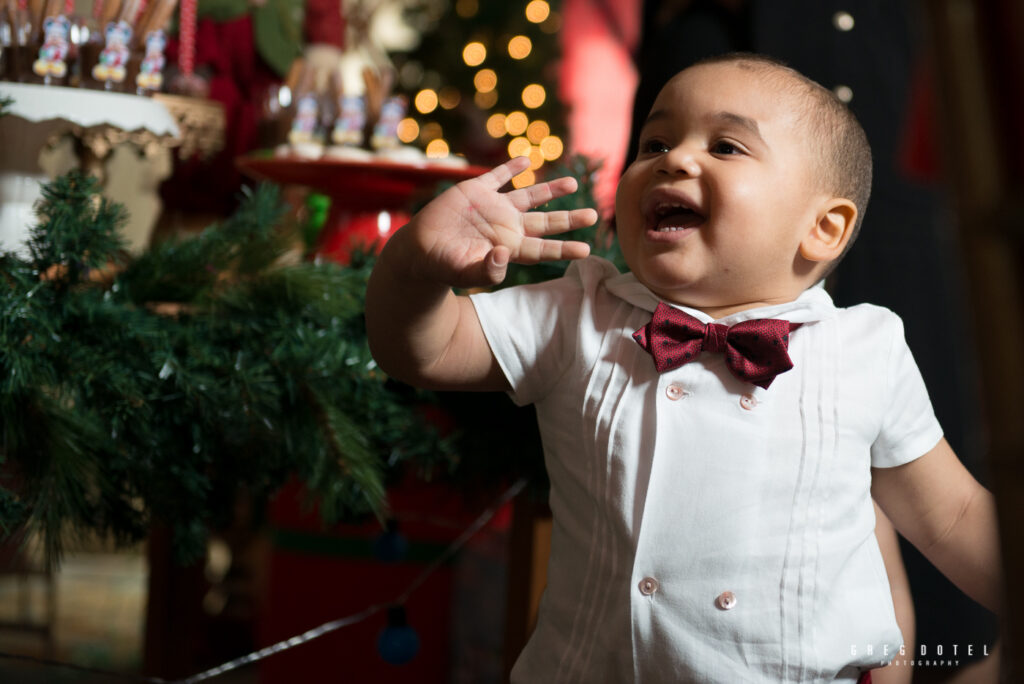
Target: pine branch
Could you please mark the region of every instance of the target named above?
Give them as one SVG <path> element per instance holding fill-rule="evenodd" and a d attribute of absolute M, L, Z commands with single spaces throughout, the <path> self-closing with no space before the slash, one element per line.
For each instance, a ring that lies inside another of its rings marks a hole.
<path fill-rule="evenodd" d="M 377 368 L 367 346 L 363 316 L 365 288 L 374 261 L 371 253 L 354 253 L 348 267 L 330 263 L 287 264 L 281 257 L 294 239 L 294 227 L 282 225 L 283 209 L 275 188 L 262 187 L 246 195 L 236 215 L 192 238 L 168 241 L 129 261 L 117 233 L 124 210 L 98 196 L 94 180 L 72 173 L 45 187 L 27 257 L 0 253 L 0 529 L 6 537 L 27 529 L 42 535 L 50 563 L 59 560 L 65 536 L 87 531 L 129 542 L 143 539 L 155 520 L 171 525 L 177 557 L 185 561 L 202 553 L 208 526 L 228 524 L 239 487 L 263 502 L 295 472 L 304 480 L 327 522 L 385 514 L 387 485 L 410 475 L 474 483 L 495 482 L 525 468 L 542 471 L 531 414 L 510 413 L 510 405 L 419 391 L 387 379 Z M 441 431 L 447 417 L 454 416 L 457 429 Z M 493 432 L 510 436 L 495 445 Z M 540 269 L 522 274 L 537 279 Z"/>
<path fill-rule="evenodd" d="M 97 179 L 76 170 L 42 187 L 42 197 L 35 207 L 39 222 L 31 231 L 28 243 L 31 263 L 38 272 L 53 280 L 68 286 L 77 285 L 88 269 L 103 267 L 118 259 L 118 252 L 124 248 L 124 241 L 119 232 L 127 217 L 124 208 L 99 195 L 97 191 Z M 91 226 L 89 230 L 79 230 L 83 224 Z"/>

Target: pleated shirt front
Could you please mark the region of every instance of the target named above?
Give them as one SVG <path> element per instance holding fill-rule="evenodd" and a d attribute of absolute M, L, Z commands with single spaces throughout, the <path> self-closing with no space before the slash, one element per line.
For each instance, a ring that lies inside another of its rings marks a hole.
<path fill-rule="evenodd" d="M 512 682 L 690 682 L 699 683 L 855 681 L 861 667 L 876 667 L 896 654 L 901 643 L 884 566 L 874 534 L 875 519 L 870 495 L 871 467 L 895 467 L 927 453 L 942 437 L 920 375 L 903 338 L 901 321 L 891 311 L 867 305 L 838 310 L 821 287 L 809 288 L 795 302 L 743 312 L 715 321 L 727 325 L 754 318 L 781 318 L 802 324 L 789 338 L 794 368 L 778 376 L 768 390 L 738 380 L 728 371 L 722 354 L 704 354 L 675 370 L 658 375 L 651 358 L 630 336 L 649 321 L 658 299 L 630 274 L 619 274 L 609 262 L 593 257 L 573 264 L 561 280 L 472 296 L 483 330 L 519 404 L 535 404 L 551 483 L 552 549 L 537 627 L 513 670 Z M 678 307 L 705 322 L 712 320 L 700 310 Z"/>

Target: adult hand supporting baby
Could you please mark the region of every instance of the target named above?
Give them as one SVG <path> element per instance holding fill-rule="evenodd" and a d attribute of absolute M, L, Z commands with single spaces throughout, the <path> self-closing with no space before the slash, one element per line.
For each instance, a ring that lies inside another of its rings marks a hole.
<path fill-rule="evenodd" d="M 455 297 L 450 288 L 489 286 L 503 281 L 509 263 L 533 264 L 545 261 L 583 258 L 589 254 L 589 244 L 546 237 L 594 224 L 598 218 L 595 209 L 543 212 L 529 211 L 551 200 L 576 191 L 576 179 L 566 177 L 503 193 L 498 190 L 530 165 L 528 159 L 519 156 L 478 177 L 456 184 L 429 203 L 389 240 L 380 255 L 368 285 L 366 318 L 369 342 L 376 361 L 388 374 L 417 386 L 438 389 L 507 390 L 507 381 L 495 362 L 468 297 Z"/>

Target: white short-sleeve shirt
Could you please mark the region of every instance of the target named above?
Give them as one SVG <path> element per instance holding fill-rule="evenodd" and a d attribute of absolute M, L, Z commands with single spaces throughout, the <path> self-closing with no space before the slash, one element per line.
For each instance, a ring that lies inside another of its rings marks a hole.
<path fill-rule="evenodd" d="M 513 671 L 513 682 L 685 682 L 714 683 L 855 681 L 861 667 L 875 667 L 895 656 L 901 642 L 884 567 L 874 534 L 870 467 L 895 467 L 929 452 L 942 435 L 896 314 L 868 304 L 839 310 L 820 286 L 808 289 L 794 302 L 735 314 L 717 321 L 729 325 L 752 318 L 782 318 L 803 324 L 790 335 L 794 369 L 778 376 L 767 391 L 732 377 L 721 354 L 705 354 L 675 370 L 658 375 L 651 358 L 630 336 L 649 321 L 658 299 L 630 274 L 619 274 L 609 262 L 593 257 L 573 264 L 562 279 L 472 296 L 483 330 L 519 404 L 535 403 L 551 485 L 553 529 L 548 578 L 536 629 Z M 700 311 L 679 307 L 707 323 L 711 319 Z"/>

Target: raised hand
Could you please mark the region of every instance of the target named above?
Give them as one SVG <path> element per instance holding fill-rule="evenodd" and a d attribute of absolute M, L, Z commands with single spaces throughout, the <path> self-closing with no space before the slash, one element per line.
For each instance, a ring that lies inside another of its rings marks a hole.
<path fill-rule="evenodd" d="M 583 258 L 589 254 L 589 245 L 582 242 L 545 239 L 545 237 L 593 224 L 598 218 L 595 209 L 581 209 L 569 211 L 535 212 L 530 210 L 551 200 L 574 192 L 578 188 L 575 179 L 566 177 L 504 193 L 498 192 L 511 178 L 528 167 L 529 160 L 519 156 L 476 178 L 461 182 L 440 195 L 422 209 L 402 231 L 391 239 L 408 240 L 417 255 L 411 262 L 414 278 L 460 287 L 487 286 L 503 280 L 509 262 L 528 264 L 554 260 Z"/>

